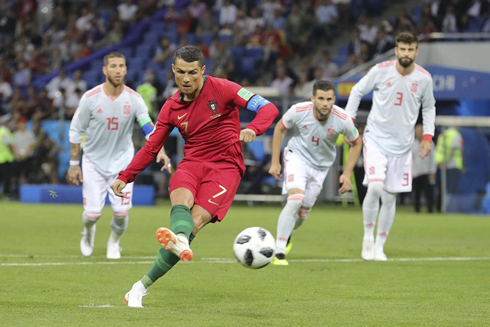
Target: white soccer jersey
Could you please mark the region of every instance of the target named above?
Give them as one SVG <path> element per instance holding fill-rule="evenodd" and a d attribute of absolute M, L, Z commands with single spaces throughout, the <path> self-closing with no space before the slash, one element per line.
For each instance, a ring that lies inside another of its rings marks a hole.
<path fill-rule="evenodd" d="M 351 117 L 355 118 L 361 98 L 373 90 L 373 103 L 368 118 L 365 133 L 373 138 L 386 155 L 399 156 L 403 155 L 410 151 L 414 140 L 414 127 L 418 117 L 421 105 L 422 107 L 424 134 L 434 135 L 435 111 L 435 101 L 433 93 L 433 84 L 431 76 L 426 70 L 419 65 L 415 65 L 415 69 L 409 74 L 404 76 L 399 73 L 396 68 L 396 61 L 389 61 L 378 64 L 374 67 L 353 87 L 345 110 Z"/>
<path fill-rule="evenodd" d="M 133 90 L 125 86 L 123 92 L 114 100 L 110 99 L 105 92 L 102 84 L 84 93 L 70 125 L 69 138 L 70 143 L 81 143 L 83 134 L 86 133 L 86 141 L 83 149 L 84 153 L 95 166 L 98 172 L 106 176 L 116 175 L 128 165 L 134 156 L 134 148 L 132 140 L 134 121 L 149 118 L 148 110 L 141 96 Z"/>
<path fill-rule="evenodd" d="M 336 156 L 336 141 L 339 134 L 345 135 L 349 140 L 354 141 L 360 136 L 351 119 L 344 110 L 339 107 L 334 105 L 329 117 L 326 121 L 320 121 L 316 119 L 313 113 L 314 107 L 311 101 L 294 104 L 282 117 L 281 122 L 286 129 L 290 129 L 294 128 L 294 133 L 287 145 L 288 149 L 312 167 L 319 170 L 325 170 L 332 166 Z"/>

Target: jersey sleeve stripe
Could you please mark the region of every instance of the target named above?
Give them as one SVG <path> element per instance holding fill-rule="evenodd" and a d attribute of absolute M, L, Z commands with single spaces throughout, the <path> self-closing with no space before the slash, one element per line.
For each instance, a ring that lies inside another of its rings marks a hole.
<path fill-rule="evenodd" d="M 100 93 L 102 89 L 100 88 L 102 87 L 98 87 L 98 88 L 94 90 L 89 93 L 87 93 L 86 98 L 88 98 L 96 94 Z"/>
<path fill-rule="evenodd" d="M 383 68 L 390 67 L 394 65 L 395 61 L 387 61 L 385 62 L 384 62 L 377 64 L 378 69 L 379 68 Z"/>
<path fill-rule="evenodd" d="M 128 93 L 136 95 L 137 97 L 141 97 L 140 94 L 135 91 L 127 86 L 125 86 L 125 89 Z"/>
<path fill-rule="evenodd" d="M 429 76 L 431 76 L 431 75 L 427 70 L 422 67 L 417 65 L 416 68 L 417 70 Z"/>
<path fill-rule="evenodd" d="M 305 106 L 301 106 L 296 108 L 296 112 L 302 112 L 311 110 L 311 105 L 307 105 Z"/>
<path fill-rule="evenodd" d="M 347 115 L 335 109 L 334 108 L 333 113 L 334 115 L 342 119 L 343 120 L 347 120 Z"/>

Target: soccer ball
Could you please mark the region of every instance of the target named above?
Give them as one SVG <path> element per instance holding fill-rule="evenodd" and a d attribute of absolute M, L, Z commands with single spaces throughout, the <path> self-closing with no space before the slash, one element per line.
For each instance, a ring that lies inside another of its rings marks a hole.
<path fill-rule="evenodd" d="M 236 259 L 243 265 L 248 268 L 257 269 L 267 266 L 273 259 L 275 252 L 275 240 L 271 233 L 265 229 L 260 227 L 250 227 L 239 233 L 234 242 L 233 249 Z"/>

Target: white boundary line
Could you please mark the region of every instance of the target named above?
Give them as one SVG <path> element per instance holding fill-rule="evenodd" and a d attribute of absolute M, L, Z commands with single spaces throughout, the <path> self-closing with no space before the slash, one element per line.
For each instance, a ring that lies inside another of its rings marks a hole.
<path fill-rule="evenodd" d="M 152 264 L 154 260 L 150 261 L 89 261 L 67 262 L 52 262 L 30 263 L 0 263 L 0 267 L 11 267 L 28 266 L 32 267 L 41 266 L 64 266 L 87 265 L 117 265 Z M 432 258 L 402 258 L 388 259 L 389 262 L 416 262 L 447 261 L 489 261 L 490 257 L 436 257 Z M 308 262 L 325 263 L 363 262 L 362 259 L 293 259 L 287 261 L 302 263 Z M 234 259 L 228 258 L 202 258 L 201 260 L 195 261 L 191 261 L 185 264 L 195 263 L 196 264 L 210 264 L 208 263 L 217 264 L 234 264 L 238 262 Z M 133 257 L 138 258 L 147 259 L 147 257 Z M 73 256 L 77 258 L 82 258 L 79 256 Z"/>

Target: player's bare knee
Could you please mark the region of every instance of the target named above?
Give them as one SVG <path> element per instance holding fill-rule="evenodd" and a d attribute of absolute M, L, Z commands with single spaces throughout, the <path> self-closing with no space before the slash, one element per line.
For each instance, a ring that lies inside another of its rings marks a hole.
<path fill-rule="evenodd" d="M 172 206 L 177 205 L 184 205 L 188 207 L 188 208 L 192 208 L 194 205 L 194 198 L 193 193 L 188 190 L 183 188 L 179 188 L 175 190 L 170 194 L 170 198 Z"/>

